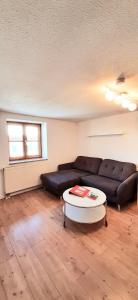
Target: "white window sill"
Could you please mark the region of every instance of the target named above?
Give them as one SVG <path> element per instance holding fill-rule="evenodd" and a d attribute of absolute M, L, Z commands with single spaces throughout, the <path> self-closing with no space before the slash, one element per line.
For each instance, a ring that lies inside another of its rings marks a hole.
<path fill-rule="evenodd" d="M 48 158 L 37 158 L 39 159 L 35 158 L 37 159 L 29 159 L 25 160 L 11 161 L 10 160 L 9 165 L 15 165 L 18 164 L 16 165 L 21 164 L 33 162 L 37 162 L 41 161 L 48 160 Z"/>

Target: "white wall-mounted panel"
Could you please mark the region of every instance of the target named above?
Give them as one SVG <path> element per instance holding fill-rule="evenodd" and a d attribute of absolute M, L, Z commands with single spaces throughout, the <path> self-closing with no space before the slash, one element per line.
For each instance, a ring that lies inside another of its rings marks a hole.
<path fill-rule="evenodd" d="M 78 154 L 81 155 L 100 157 L 104 159 L 107 158 L 135 163 L 138 169 L 138 111 L 129 113 L 102 118 L 95 119 L 83 122 L 79 122 L 78 127 Z M 113 133 L 112 135 L 108 135 L 107 133 Z M 90 138 L 88 136 L 94 136 Z"/>

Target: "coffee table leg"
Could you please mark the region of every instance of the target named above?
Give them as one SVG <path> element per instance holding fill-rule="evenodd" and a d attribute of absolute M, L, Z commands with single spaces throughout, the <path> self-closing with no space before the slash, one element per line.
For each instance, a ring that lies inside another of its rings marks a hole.
<path fill-rule="evenodd" d="M 63 227 L 66 228 L 66 203 L 64 201 L 64 218 Z"/>
<path fill-rule="evenodd" d="M 105 203 L 105 211 L 106 209 L 105 216 L 105 221 L 104 219 L 105 223 L 105 227 L 109 226 L 108 225 L 107 216 L 107 200 Z"/>

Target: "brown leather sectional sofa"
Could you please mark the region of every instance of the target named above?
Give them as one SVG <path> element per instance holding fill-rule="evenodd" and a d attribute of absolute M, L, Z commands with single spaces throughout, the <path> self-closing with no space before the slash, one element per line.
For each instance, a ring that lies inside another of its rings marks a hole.
<path fill-rule="evenodd" d="M 44 187 L 49 191 L 58 196 L 61 196 L 66 189 L 71 187 L 77 184 L 81 185 L 94 187 L 100 189 L 106 194 L 108 202 L 114 203 L 119 206 L 124 203 L 133 199 L 136 193 L 137 188 L 138 172 L 136 172 L 136 165 L 132 163 L 124 162 L 108 159 L 104 159 L 92 157 L 78 156 L 74 162 L 63 164 L 58 166 L 58 171 L 44 174 L 41 175 L 41 180 Z"/>

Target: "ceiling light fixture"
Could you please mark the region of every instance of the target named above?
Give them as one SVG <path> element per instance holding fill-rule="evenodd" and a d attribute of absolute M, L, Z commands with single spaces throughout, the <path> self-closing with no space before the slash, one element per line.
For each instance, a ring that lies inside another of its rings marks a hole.
<path fill-rule="evenodd" d="M 130 96 L 126 92 L 120 93 L 114 91 L 108 88 L 108 91 L 106 88 L 105 97 L 109 102 L 113 102 L 112 101 L 119 105 L 120 105 L 124 108 L 126 108 L 130 110 L 128 111 L 133 111 L 137 109 L 137 107 L 136 103 L 131 102 L 130 100 Z"/>
<path fill-rule="evenodd" d="M 127 93 L 129 92 L 123 91 L 120 92 L 120 88 L 119 86 L 125 83 L 126 79 L 126 75 L 123 73 L 121 73 L 118 78 L 117 78 L 115 83 L 111 89 L 109 86 L 104 86 L 103 90 L 105 94 L 105 98 L 110 102 L 112 102 L 112 101 L 119 105 L 120 105 L 124 108 L 130 110 L 128 111 L 133 111 L 137 109 L 137 107 L 136 103 L 131 102 L 132 93 L 130 94 Z"/>
<path fill-rule="evenodd" d="M 121 104 L 122 99 L 121 95 L 117 95 L 115 98 L 114 102 L 119 105 L 120 104 Z"/>
<path fill-rule="evenodd" d="M 106 99 L 109 101 L 113 101 L 115 97 L 115 96 L 113 92 L 114 91 L 108 90 L 107 91 L 105 95 Z"/>
<path fill-rule="evenodd" d="M 136 104 L 131 102 L 132 103 L 129 103 L 128 107 L 129 111 L 135 111 L 137 107 L 137 105 Z"/>
<path fill-rule="evenodd" d="M 116 84 L 123 84 L 125 82 L 126 78 L 124 73 L 122 73 L 117 77 L 116 82 Z"/>
<path fill-rule="evenodd" d="M 122 96 L 122 99 L 121 104 L 123 108 L 128 108 L 128 107 L 130 103 L 129 99 L 126 98 Z"/>

